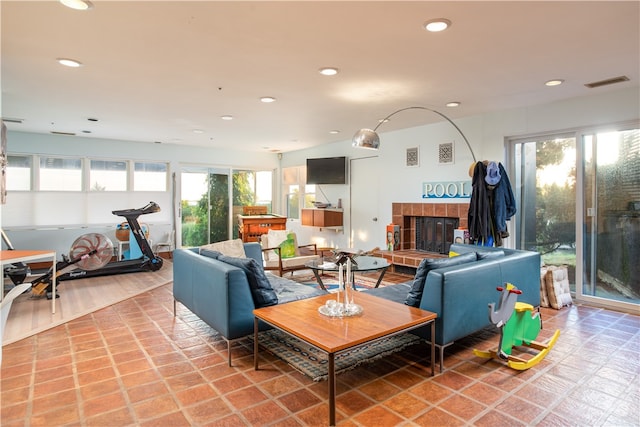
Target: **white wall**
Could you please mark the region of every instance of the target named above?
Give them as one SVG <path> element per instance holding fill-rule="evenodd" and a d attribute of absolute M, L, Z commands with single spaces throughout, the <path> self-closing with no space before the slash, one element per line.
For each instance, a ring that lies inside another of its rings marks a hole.
<path fill-rule="evenodd" d="M 383 227 L 391 221 L 391 206 L 393 202 L 436 202 L 422 200 L 422 183 L 430 181 L 449 181 L 470 180 L 468 170 L 473 161 L 464 141 L 452 125 L 446 122 L 385 133 L 383 124 L 379 130 L 381 146 L 377 153 L 380 157 L 380 163 L 386 166 L 379 170 L 379 226 Z M 502 161 L 506 166 L 504 139 L 516 136 L 553 132 L 640 119 L 640 87 L 636 86 L 627 89 L 571 99 L 548 104 L 525 107 L 455 120 L 469 141 L 477 159 Z M 303 165 L 306 157 L 340 156 L 344 155 L 350 158 L 369 156 L 376 152 L 353 148 L 348 140 L 326 146 L 284 154 L 281 167 Z M 319 231 L 308 226 L 298 232 L 303 236 L 320 243 L 326 239 L 337 240 L 338 246 L 348 246 L 349 229 L 337 236 L 331 231 Z M 455 149 L 455 163 L 451 165 L 439 165 L 437 152 L 439 143 L 454 141 Z M 349 186 L 336 186 L 331 196 L 333 204 L 340 197 L 345 207 L 345 215 L 349 215 Z M 420 146 L 420 167 L 405 167 L 405 149 Z M 347 134 L 354 133 L 359 128 L 370 124 L 354 123 L 353 130 L 342 130 Z M 383 248 L 384 240 L 377 244 Z M 433 114 L 425 110 L 424 114 Z"/>

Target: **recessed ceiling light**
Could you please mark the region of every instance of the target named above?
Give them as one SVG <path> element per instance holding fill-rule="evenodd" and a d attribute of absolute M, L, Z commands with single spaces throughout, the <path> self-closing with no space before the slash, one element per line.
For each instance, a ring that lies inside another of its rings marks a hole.
<path fill-rule="evenodd" d="M 273 97 L 270 96 L 260 97 L 261 102 L 266 103 L 271 103 L 276 101 L 277 100 Z"/>
<path fill-rule="evenodd" d="M 84 0 L 60 0 L 60 3 L 70 8 L 77 10 L 86 10 L 90 9 L 94 6 L 93 5 L 90 1 Z"/>
<path fill-rule="evenodd" d="M 562 79 L 553 79 L 546 82 L 545 83 L 546 86 L 556 86 L 560 85 L 564 83 L 564 80 Z"/>
<path fill-rule="evenodd" d="M 64 66 L 76 68 L 77 67 L 79 67 L 83 64 L 78 61 L 72 59 L 66 58 L 56 58 L 57 62 Z"/>
<path fill-rule="evenodd" d="M 432 32 L 439 32 L 445 30 L 451 26 L 451 21 L 443 18 L 436 19 L 430 20 L 424 23 L 424 27 L 427 31 Z"/>
<path fill-rule="evenodd" d="M 233 120 L 233 116 L 231 115 L 225 115 L 221 116 L 221 119 L 224 120 L 228 121 Z"/>
<path fill-rule="evenodd" d="M 461 104 L 460 102 L 456 101 L 451 101 L 453 102 L 449 102 L 445 105 L 448 107 L 452 107 L 451 108 L 460 106 Z"/>
<path fill-rule="evenodd" d="M 341 132 L 338 130 L 332 130 L 328 132 L 331 134 L 337 134 Z"/>
<path fill-rule="evenodd" d="M 338 74 L 339 70 L 337 68 L 329 67 L 326 67 L 322 68 L 318 71 L 323 75 L 328 76 L 332 76 Z"/>
<path fill-rule="evenodd" d="M 199 134 L 203 134 L 204 132 L 204 130 L 200 129 L 193 129 L 193 133 Z"/>

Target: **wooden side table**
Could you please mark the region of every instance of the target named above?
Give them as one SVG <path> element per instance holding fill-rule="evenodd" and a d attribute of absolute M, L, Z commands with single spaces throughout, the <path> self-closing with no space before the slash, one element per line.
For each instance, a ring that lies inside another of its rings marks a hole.
<path fill-rule="evenodd" d="M 327 252 L 331 252 L 336 248 L 330 247 L 317 247 L 317 250 L 321 258 L 324 258 L 324 253 Z"/>

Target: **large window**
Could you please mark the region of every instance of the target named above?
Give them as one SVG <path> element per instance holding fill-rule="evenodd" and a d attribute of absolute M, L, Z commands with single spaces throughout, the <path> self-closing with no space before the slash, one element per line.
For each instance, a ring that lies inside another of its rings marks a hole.
<path fill-rule="evenodd" d="M 256 174 L 256 189 L 255 187 L 256 202 L 255 200 L 256 205 L 267 206 L 268 213 L 273 211 L 273 171 L 257 171 Z"/>
<path fill-rule="evenodd" d="M 100 192 L 123 191 L 151 191 L 166 192 L 168 187 L 168 162 L 135 162 L 128 160 L 85 159 L 81 158 L 29 155 L 9 154 L 8 158 L 6 182 L 8 191 L 70 191 L 74 192 L 83 191 Z"/>
<path fill-rule="evenodd" d="M 120 161 L 90 160 L 90 191 L 127 191 L 127 162 Z"/>
<path fill-rule="evenodd" d="M 306 185 L 306 166 L 283 168 L 283 193 L 285 200 L 287 218 L 300 219 L 301 208 L 309 208 L 313 207 L 316 200 L 316 185 Z"/>
<path fill-rule="evenodd" d="M 134 162 L 133 183 L 133 191 L 167 191 L 167 180 L 168 176 L 167 171 L 167 163 L 140 162 Z"/>
<path fill-rule="evenodd" d="M 32 156 L 9 155 L 8 160 L 6 176 L 7 191 L 27 191 L 31 190 L 32 160 Z"/>
<path fill-rule="evenodd" d="M 82 191 L 82 160 L 78 158 L 46 157 L 40 157 L 39 168 L 39 190 L 44 191 Z"/>

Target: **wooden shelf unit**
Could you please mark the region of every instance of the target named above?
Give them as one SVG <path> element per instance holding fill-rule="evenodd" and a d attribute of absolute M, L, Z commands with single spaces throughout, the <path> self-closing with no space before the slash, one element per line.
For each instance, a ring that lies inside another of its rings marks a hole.
<path fill-rule="evenodd" d="M 305 226 L 311 226 L 323 228 L 336 227 L 343 227 L 343 211 L 338 209 L 302 209 L 301 223 Z"/>

